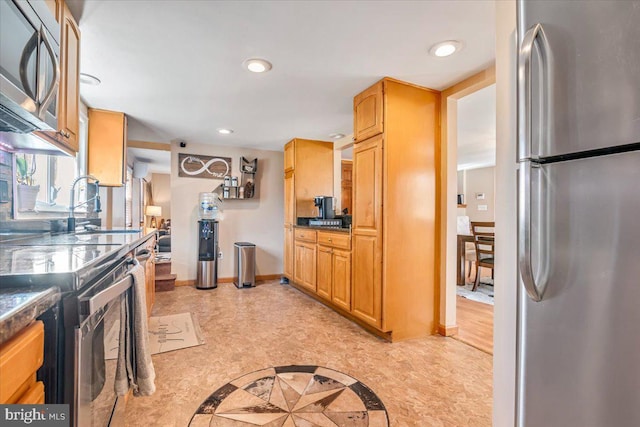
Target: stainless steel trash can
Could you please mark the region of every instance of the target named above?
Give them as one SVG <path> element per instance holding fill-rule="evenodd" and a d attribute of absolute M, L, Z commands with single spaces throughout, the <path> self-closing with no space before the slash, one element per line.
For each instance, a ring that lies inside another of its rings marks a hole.
<path fill-rule="evenodd" d="M 235 256 L 234 263 L 234 283 L 238 288 L 247 287 L 255 287 L 255 251 L 256 247 L 255 244 L 247 242 L 235 242 L 234 247 Z"/>

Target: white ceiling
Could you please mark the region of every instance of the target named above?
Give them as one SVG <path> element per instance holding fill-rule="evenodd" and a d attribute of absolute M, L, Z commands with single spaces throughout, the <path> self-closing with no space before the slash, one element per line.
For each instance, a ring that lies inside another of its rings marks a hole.
<path fill-rule="evenodd" d="M 457 160 L 458 170 L 495 166 L 496 144 L 496 97 L 495 84 L 458 99 L 457 110 L 458 121 L 457 126 Z"/>
<path fill-rule="evenodd" d="M 81 97 L 92 107 L 123 111 L 129 115 L 129 139 L 164 142 L 178 139 L 200 143 L 278 150 L 292 137 L 329 140 L 328 135 L 334 132 L 350 134 L 353 126 L 352 97 L 385 75 L 436 89 L 442 89 L 490 65 L 494 59 L 494 1 L 488 1 L 228 1 L 94 1 L 70 0 L 82 33 L 81 71 L 98 76 L 103 83 L 96 87 L 81 85 Z M 428 49 L 438 41 L 456 39 L 465 43 L 462 52 L 447 58 L 436 58 L 428 55 Z M 241 67 L 242 61 L 253 57 L 264 57 L 273 63 L 273 71 L 263 74 L 252 74 Z M 215 129 L 228 126 L 236 131 L 230 136 L 218 135 Z"/>

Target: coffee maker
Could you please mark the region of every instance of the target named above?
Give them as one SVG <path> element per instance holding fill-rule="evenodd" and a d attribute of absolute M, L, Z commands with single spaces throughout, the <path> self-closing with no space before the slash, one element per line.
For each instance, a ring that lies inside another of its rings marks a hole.
<path fill-rule="evenodd" d="M 317 208 L 318 206 L 318 219 L 331 219 L 335 218 L 335 214 L 333 204 L 334 197 L 330 196 L 315 196 L 314 199 L 314 203 Z"/>

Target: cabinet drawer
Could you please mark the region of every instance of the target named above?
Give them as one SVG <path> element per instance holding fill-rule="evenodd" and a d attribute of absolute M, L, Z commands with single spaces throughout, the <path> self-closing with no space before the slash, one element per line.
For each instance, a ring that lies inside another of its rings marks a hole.
<path fill-rule="evenodd" d="M 326 246 L 349 250 L 351 249 L 351 238 L 349 234 L 343 233 L 333 233 L 321 231 L 317 233 L 317 243 Z"/>
<path fill-rule="evenodd" d="M 42 321 L 36 321 L 12 338 L 0 348 L 0 379 L 0 403 L 6 402 L 37 370 L 43 364 L 44 348 L 44 327 Z"/>
<path fill-rule="evenodd" d="M 302 229 L 296 228 L 294 233 L 295 239 L 296 240 L 304 241 L 308 242 L 315 243 L 317 238 L 315 230 Z"/>

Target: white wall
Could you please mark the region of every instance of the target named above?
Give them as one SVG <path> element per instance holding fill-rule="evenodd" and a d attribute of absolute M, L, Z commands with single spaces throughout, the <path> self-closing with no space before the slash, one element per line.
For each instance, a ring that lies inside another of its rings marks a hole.
<path fill-rule="evenodd" d="M 256 244 L 257 275 L 282 274 L 283 263 L 284 183 L 283 179 L 284 161 L 283 152 L 256 150 L 206 144 L 187 143 L 187 148 L 180 148 L 175 142 L 171 144 L 172 262 L 172 271 L 178 275 L 177 280 L 195 280 L 197 260 L 197 228 L 199 193 L 212 191 L 222 180 L 182 177 L 178 177 L 178 153 L 232 157 L 232 175 L 239 176 L 239 157 L 258 158 L 258 172 L 256 176 L 256 198 L 243 200 L 225 200 L 219 226 L 219 245 L 224 257 L 218 264 L 218 278 L 228 278 L 233 276 L 233 243 L 241 241 L 247 241 Z"/>
<path fill-rule="evenodd" d="M 495 167 L 488 167 L 482 168 L 466 170 L 464 174 L 465 183 L 464 186 L 465 190 L 466 214 L 470 219 L 470 221 L 495 221 L 494 206 L 495 202 L 494 198 L 495 188 Z M 482 211 L 478 209 L 479 204 L 487 207 L 487 211 Z M 484 199 L 478 199 L 477 196 L 480 193 L 484 194 Z"/>
<path fill-rule="evenodd" d="M 519 283 L 517 271 L 516 248 L 516 167 L 515 163 L 516 153 L 516 89 L 515 85 L 516 67 L 515 59 L 516 53 L 515 31 L 516 19 L 516 4 L 514 0 L 496 2 L 496 82 L 497 117 L 496 132 L 496 222 L 496 245 L 495 292 L 494 323 L 493 426 L 498 427 L 510 427 L 514 426 L 515 402 L 515 371 L 516 353 L 515 349 L 516 325 L 516 290 Z"/>

